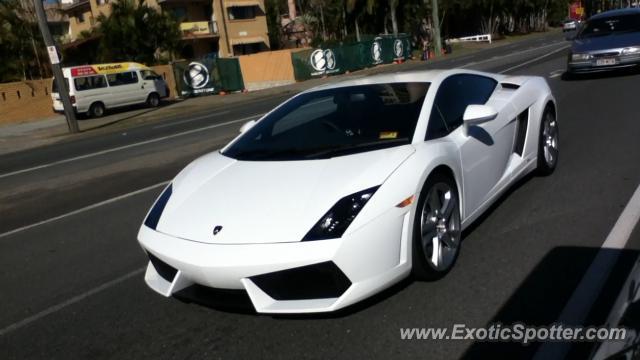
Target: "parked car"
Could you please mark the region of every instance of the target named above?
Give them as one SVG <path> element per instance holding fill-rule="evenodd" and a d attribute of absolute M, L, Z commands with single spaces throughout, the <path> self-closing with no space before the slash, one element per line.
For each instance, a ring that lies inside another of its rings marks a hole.
<path fill-rule="evenodd" d="M 605 71 L 636 66 L 640 64 L 640 8 L 628 8 L 604 12 L 590 18 L 581 28 L 573 41 L 568 58 L 567 70 L 569 74 Z"/>
<path fill-rule="evenodd" d="M 579 26 L 580 22 L 581 21 L 574 19 L 568 18 L 563 21 L 563 31 L 565 32 L 577 30 Z"/>
<path fill-rule="evenodd" d="M 149 259 L 144 279 L 149 287 L 167 298 L 192 285 L 245 291 L 258 313 L 298 313 L 335 311 L 366 298 L 412 274 L 419 279 L 440 279 L 453 267 L 462 245 L 462 232 L 516 182 L 533 170 L 548 176 L 558 165 L 559 137 L 555 100 L 547 83 L 543 77 L 500 75 L 457 69 L 378 75 L 320 86 L 292 97 L 256 122 L 252 120 L 241 127 L 241 135 L 219 151 L 206 154 L 187 166 L 162 192 L 139 229 L 138 239 Z"/>
<path fill-rule="evenodd" d="M 92 117 L 102 117 L 107 109 L 121 107 L 136 104 L 145 103 L 152 107 L 159 106 L 161 99 L 169 96 L 169 89 L 162 77 L 145 65 L 130 62 L 123 63 L 87 65 L 63 68 L 63 72 L 73 107 L 77 114 L 86 114 Z M 51 95 L 53 102 L 53 109 L 57 112 L 64 112 L 63 107 L 57 87 L 57 83 L 54 81 Z"/>

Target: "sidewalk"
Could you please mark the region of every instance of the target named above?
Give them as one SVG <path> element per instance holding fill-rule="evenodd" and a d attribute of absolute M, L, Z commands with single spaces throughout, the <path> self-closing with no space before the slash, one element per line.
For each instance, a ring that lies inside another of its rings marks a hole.
<path fill-rule="evenodd" d="M 428 63 L 434 63 L 476 53 L 485 49 L 501 47 L 515 42 L 547 35 L 549 32 L 512 37 L 492 43 L 465 43 L 460 47 L 456 48 L 453 54 L 427 61 L 410 60 L 402 64 L 393 64 L 381 65 L 347 74 L 309 80 L 288 85 L 270 88 L 248 93 L 233 93 L 222 96 L 218 95 L 197 97 L 174 101 L 158 108 L 152 109 L 139 107 L 109 115 L 99 119 L 87 119 L 78 121 L 81 132 L 77 134 L 69 134 L 64 116 L 56 116 L 40 120 L 15 124 L 0 125 L 0 154 L 15 152 L 58 142 L 124 130 L 128 128 L 158 121 L 165 119 L 178 117 L 184 114 L 194 115 L 203 114 L 238 103 L 253 101 L 280 95 L 294 94 L 313 87 L 330 82 L 337 82 L 349 77 L 410 70 L 418 68 Z"/>

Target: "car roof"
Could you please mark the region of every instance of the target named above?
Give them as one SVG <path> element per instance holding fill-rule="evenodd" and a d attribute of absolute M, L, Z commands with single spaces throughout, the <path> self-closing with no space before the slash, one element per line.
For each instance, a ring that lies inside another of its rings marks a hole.
<path fill-rule="evenodd" d="M 615 16 L 629 15 L 636 14 L 640 14 L 640 8 L 625 8 L 621 9 L 618 9 L 606 11 L 592 16 L 590 19 L 597 19 L 610 17 Z"/>
<path fill-rule="evenodd" d="M 347 79 L 342 79 L 314 87 L 303 92 L 304 93 L 312 92 L 322 90 L 351 86 L 378 84 L 419 82 L 432 83 L 451 75 L 461 73 L 481 75 L 495 78 L 497 81 L 504 76 L 495 74 L 467 69 L 454 68 L 452 69 L 443 69 L 404 71 L 384 74 L 366 75 L 361 75 Z"/>
<path fill-rule="evenodd" d="M 432 82 L 441 74 L 454 72 L 451 70 L 423 70 L 419 71 L 408 71 L 384 74 L 368 75 L 362 75 L 344 80 L 333 81 L 310 89 L 304 92 L 311 92 L 315 91 L 342 87 L 363 85 L 408 82 Z"/>

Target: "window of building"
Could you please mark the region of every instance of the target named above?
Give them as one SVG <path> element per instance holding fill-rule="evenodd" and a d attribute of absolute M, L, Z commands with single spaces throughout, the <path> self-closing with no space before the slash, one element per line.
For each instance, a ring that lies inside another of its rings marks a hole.
<path fill-rule="evenodd" d="M 176 20 L 180 21 L 184 21 L 187 17 L 187 11 L 185 7 L 174 7 L 169 10 L 170 12 Z"/>
<path fill-rule="evenodd" d="M 125 72 L 107 75 L 109 86 L 117 86 L 138 83 L 138 77 L 136 72 L 132 71 L 129 72 Z"/>
<path fill-rule="evenodd" d="M 245 44 L 233 45 L 233 49 L 234 55 L 245 55 L 257 53 L 263 50 L 263 45 L 259 43 L 253 43 L 249 44 Z"/>
<path fill-rule="evenodd" d="M 84 23 L 85 21 L 84 13 L 80 12 L 79 14 L 78 12 L 76 18 L 78 23 Z"/>
<path fill-rule="evenodd" d="M 228 15 L 230 20 L 234 20 L 253 19 L 256 17 L 258 8 L 257 6 L 244 6 L 238 7 L 234 6 L 228 8 Z"/>

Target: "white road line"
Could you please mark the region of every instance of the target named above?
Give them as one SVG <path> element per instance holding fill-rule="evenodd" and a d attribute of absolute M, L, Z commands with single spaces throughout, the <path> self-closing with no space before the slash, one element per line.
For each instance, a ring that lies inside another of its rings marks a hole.
<path fill-rule="evenodd" d="M 556 322 L 569 326 L 582 326 L 594 303 L 604 286 L 621 252 L 625 247 L 635 227 L 640 219 L 640 185 L 639 185 L 610 232 L 602 246 L 562 311 Z M 570 343 L 547 342 L 540 347 L 534 359 L 564 359 L 571 347 Z"/>
<path fill-rule="evenodd" d="M 149 144 L 169 139 L 202 131 L 243 122 L 260 117 L 265 114 L 258 114 L 248 117 L 207 126 L 173 134 L 157 138 L 113 148 L 100 151 L 66 159 L 56 161 L 29 168 L 19 170 L 3 174 L 0 174 L 0 179 L 20 174 L 54 166 L 75 161 L 93 157 L 131 148 Z"/>
<path fill-rule="evenodd" d="M 7 232 L 0 234 L 0 239 L 38 226 L 53 222 L 62 219 L 81 213 L 130 197 L 136 195 L 167 185 L 170 181 L 166 181 L 153 185 L 128 193 L 103 201 L 51 218 L 32 224 L 11 230 Z"/>
<path fill-rule="evenodd" d="M 534 51 L 540 50 L 546 48 L 553 47 L 564 43 L 562 42 L 557 42 L 555 43 L 538 47 L 530 48 L 522 51 L 516 52 L 501 56 L 496 56 L 480 61 L 473 61 L 462 66 L 463 68 L 466 67 L 478 65 L 510 57 L 523 54 Z"/>
<path fill-rule="evenodd" d="M 152 127 L 154 128 L 152 129 L 158 129 L 173 126 L 191 122 L 209 118 L 215 117 L 229 113 L 231 111 L 224 111 L 216 113 L 202 116 L 195 117 L 188 119 L 185 120 L 172 122 Z"/>
<path fill-rule="evenodd" d="M 555 54 L 566 49 L 570 47 L 570 45 L 565 45 L 565 46 L 535 58 L 527 61 L 523 63 L 516 65 L 506 69 L 499 72 L 501 74 L 520 68 L 527 65 L 545 58 Z"/>
<path fill-rule="evenodd" d="M 549 78 L 554 78 L 559 77 L 563 75 L 565 71 L 565 69 L 559 69 L 550 73 Z"/>
<path fill-rule="evenodd" d="M 143 272 L 146 268 L 142 267 L 113 280 L 107 282 L 101 285 L 56 305 L 50 307 L 38 313 L 10 325 L 0 330 L 0 337 L 24 327 L 38 320 L 83 300 L 91 296 L 101 292 L 121 283 Z"/>

